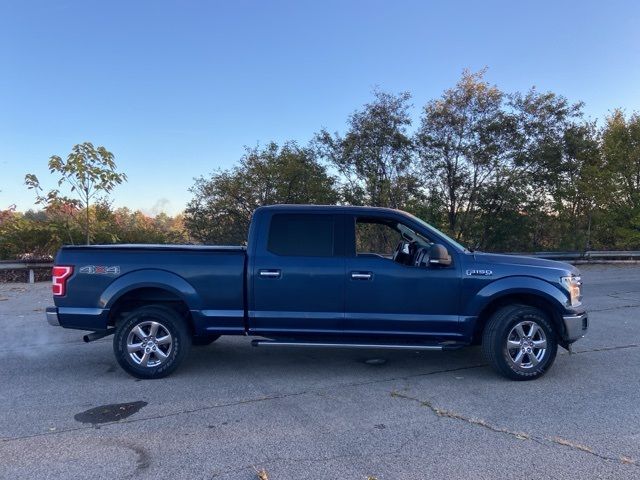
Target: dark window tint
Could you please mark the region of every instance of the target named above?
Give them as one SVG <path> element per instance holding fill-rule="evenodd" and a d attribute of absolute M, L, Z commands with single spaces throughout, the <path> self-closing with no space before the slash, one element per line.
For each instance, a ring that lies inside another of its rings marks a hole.
<path fill-rule="evenodd" d="M 355 231 L 356 249 L 356 254 L 376 254 L 388 257 L 392 256 L 397 246 L 402 239 L 401 233 L 390 224 L 377 221 L 373 219 L 357 219 Z"/>
<path fill-rule="evenodd" d="M 325 215 L 279 214 L 272 217 L 269 231 L 268 246 L 269 251 L 278 255 L 299 256 L 332 256 L 334 248 L 334 221 L 332 216 Z"/>

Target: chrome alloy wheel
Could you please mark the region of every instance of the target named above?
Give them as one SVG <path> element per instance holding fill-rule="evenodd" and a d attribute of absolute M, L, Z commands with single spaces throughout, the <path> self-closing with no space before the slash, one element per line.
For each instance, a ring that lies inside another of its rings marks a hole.
<path fill-rule="evenodd" d="M 512 328 L 509 333 L 506 341 L 507 355 L 512 364 L 519 368 L 526 369 L 530 369 L 535 367 L 544 359 L 547 347 L 547 340 L 543 329 L 535 321 L 521 321 Z"/>
<path fill-rule="evenodd" d="M 171 353 L 173 341 L 172 335 L 166 327 L 155 321 L 142 321 L 135 326 L 129 333 L 127 339 L 127 350 L 131 359 L 137 364 L 144 367 L 157 367 L 166 361 L 169 357 Z"/>

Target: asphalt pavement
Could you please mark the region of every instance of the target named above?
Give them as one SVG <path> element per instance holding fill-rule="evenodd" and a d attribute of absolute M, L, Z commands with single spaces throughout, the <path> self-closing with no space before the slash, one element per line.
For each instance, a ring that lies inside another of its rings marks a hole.
<path fill-rule="evenodd" d="M 487 366 L 478 347 L 449 352 L 429 352 L 322 349 L 252 348 L 248 338 L 224 337 L 208 347 L 194 347 L 183 365 L 170 378 L 141 382 L 122 371 L 113 357 L 111 337 L 84 345 L 80 332 L 47 325 L 43 309 L 52 303 L 48 284 L 0 284 L 0 479 L 83 478 L 124 478 L 257 479 L 256 470 L 266 470 L 269 480 L 396 480 L 456 478 L 489 479 L 640 478 L 640 266 L 581 266 L 591 324 L 588 336 L 575 344 L 575 355 L 563 350 L 546 376 L 531 382 L 514 382 L 499 377 Z"/>

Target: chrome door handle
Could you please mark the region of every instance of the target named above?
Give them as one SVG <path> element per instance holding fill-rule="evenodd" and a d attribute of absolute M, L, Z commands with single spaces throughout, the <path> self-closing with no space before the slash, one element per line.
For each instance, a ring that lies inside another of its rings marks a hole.
<path fill-rule="evenodd" d="M 355 280 L 369 280 L 373 277 L 371 273 L 363 272 L 352 272 L 351 274 L 351 278 Z"/>
<path fill-rule="evenodd" d="M 280 270 L 260 270 L 259 272 L 259 276 L 269 278 L 276 278 L 280 277 L 281 273 Z"/>

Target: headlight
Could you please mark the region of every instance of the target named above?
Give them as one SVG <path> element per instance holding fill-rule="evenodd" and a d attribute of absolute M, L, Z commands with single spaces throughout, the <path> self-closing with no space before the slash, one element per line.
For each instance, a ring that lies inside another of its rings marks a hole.
<path fill-rule="evenodd" d="M 566 290 L 569 294 L 570 302 L 571 307 L 580 306 L 582 300 L 581 289 L 582 282 L 581 281 L 581 277 L 577 276 L 565 276 L 561 278 L 561 283 Z"/>

